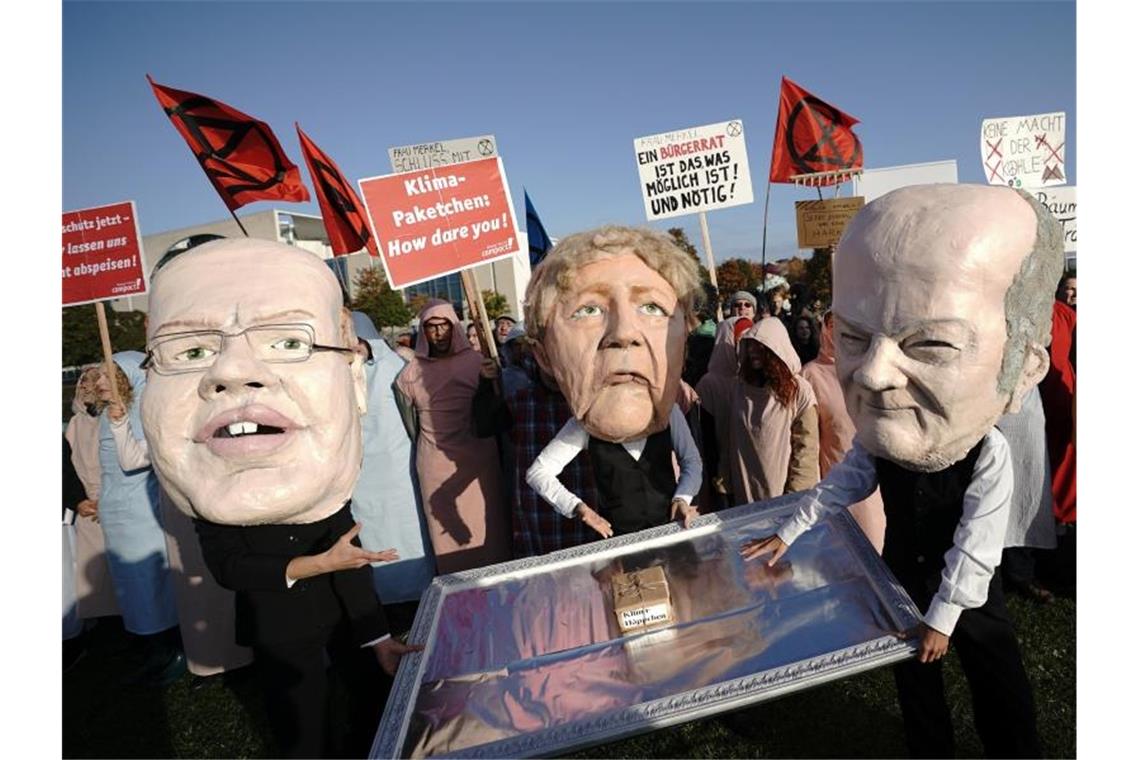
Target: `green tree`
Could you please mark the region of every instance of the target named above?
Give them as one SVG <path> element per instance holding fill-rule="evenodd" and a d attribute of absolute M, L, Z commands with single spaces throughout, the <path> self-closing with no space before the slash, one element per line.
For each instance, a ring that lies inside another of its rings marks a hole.
<path fill-rule="evenodd" d="M 509 305 L 506 297 L 498 292 L 486 289 L 481 292 L 485 310 L 488 320 L 492 321 L 503 314 L 509 314 Z"/>
<path fill-rule="evenodd" d="M 683 228 L 678 227 L 668 228 L 667 233 L 673 240 L 676 245 L 690 255 L 697 264 L 701 279 L 702 284 L 708 284 L 710 281 L 709 273 L 706 267 L 701 263 L 701 259 L 695 246 L 688 238 Z"/>
<path fill-rule="evenodd" d="M 726 260 L 717 266 L 717 274 L 719 294 L 722 299 L 727 301 L 735 292 L 742 290 L 755 290 L 761 282 L 761 268 L 759 263 L 740 258 Z"/>
<path fill-rule="evenodd" d="M 351 309 L 366 313 L 377 327 L 401 327 L 407 325 L 413 317 L 413 313 L 404 302 L 400 294 L 389 286 L 380 268 L 375 266 L 360 270 L 354 279 L 356 296 L 351 303 Z"/>
<path fill-rule="evenodd" d="M 784 262 L 784 276 L 790 284 L 805 282 L 807 273 L 805 260 L 797 256 Z"/>
<path fill-rule="evenodd" d="M 418 315 L 431 299 L 431 297 L 424 293 L 416 293 L 409 297 L 408 306 L 413 316 Z"/>
<path fill-rule="evenodd" d="M 62 308 L 62 366 L 74 366 L 102 361 L 103 356 L 94 304 Z M 118 312 L 108 306 L 105 310 L 108 324 L 108 330 L 112 351 L 134 350 L 145 351 L 145 315 L 142 311 Z"/>
<path fill-rule="evenodd" d="M 830 304 L 832 299 L 832 272 L 831 268 L 832 248 L 818 248 L 813 250 L 811 258 L 806 262 L 805 271 L 805 281 L 813 292 L 815 298 L 819 299 L 825 306 Z"/>

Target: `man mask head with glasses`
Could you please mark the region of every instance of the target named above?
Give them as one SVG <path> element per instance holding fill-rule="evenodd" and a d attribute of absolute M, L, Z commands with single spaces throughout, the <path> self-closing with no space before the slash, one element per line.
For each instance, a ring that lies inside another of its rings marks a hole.
<path fill-rule="evenodd" d="M 150 298 L 146 363 L 148 379 L 141 406 L 144 430 L 158 477 L 174 504 L 187 514 L 220 524 L 312 523 L 339 511 L 351 493 L 361 467 L 361 415 L 365 412 L 366 396 L 363 362 L 350 348 L 356 344 L 350 313 L 343 307 L 341 290 L 331 270 L 314 254 L 292 246 L 252 239 L 228 239 L 204 244 L 175 258 L 154 276 Z"/>

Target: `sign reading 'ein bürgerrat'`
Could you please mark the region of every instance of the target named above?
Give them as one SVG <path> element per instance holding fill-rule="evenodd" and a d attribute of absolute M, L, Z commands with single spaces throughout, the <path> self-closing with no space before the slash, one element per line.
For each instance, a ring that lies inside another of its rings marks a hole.
<path fill-rule="evenodd" d="M 724 122 L 638 138 L 634 141 L 640 184 L 648 220 L 661 219 L 751 203 L 753 198 L 742 120 Z"/>

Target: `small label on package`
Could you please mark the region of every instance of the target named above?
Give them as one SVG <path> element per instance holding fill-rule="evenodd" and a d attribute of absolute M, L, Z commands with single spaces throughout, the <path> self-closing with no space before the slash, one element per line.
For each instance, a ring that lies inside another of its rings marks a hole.
<path fill-rule="evenodd" d="M 663 568 L 658 565 L 643 570 L 616 575 L 613 579 L 614 608 L 620 630 L 624 633 L 643 630 L 647 628 L 672 622 L 674 618 L 668 587 Z"/>

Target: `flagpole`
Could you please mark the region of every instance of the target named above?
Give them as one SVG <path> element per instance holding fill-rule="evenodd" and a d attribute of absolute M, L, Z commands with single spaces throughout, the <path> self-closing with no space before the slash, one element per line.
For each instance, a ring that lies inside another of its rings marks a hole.
<path fill-rule="evenodd" d="M 229 209 L 231 215 L 241 230 L 245 237 L 250 237 L 248 232 L 237 216 L 233 209 Z"/>
<path fill-rule="evenodd" d="M 766 239 L 771 183 L 770 178 L 767 185 L 765 202 L 762 238 L 762 261 L 761 284 L 761 295 L 765 294 L 766 274 Z"/>

